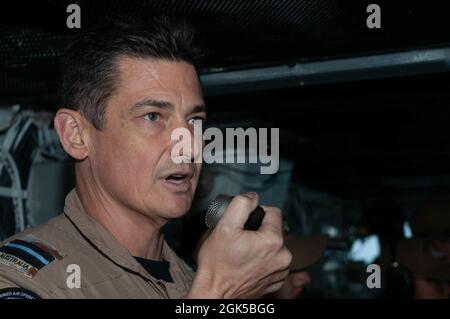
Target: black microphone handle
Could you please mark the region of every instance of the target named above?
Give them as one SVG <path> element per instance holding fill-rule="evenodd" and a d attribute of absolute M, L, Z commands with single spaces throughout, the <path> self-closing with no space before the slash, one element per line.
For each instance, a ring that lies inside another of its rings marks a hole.
<path fill-rule="evenodd" d="M 265 215 L 265 211 L 262 207 L 258 205 L 255 210 L 254 210 L 250 213 L 249 217 L 244 225 L 244 229 L 246 230 L 250 230 L 255 231 L 259 229 L 261 225 Z"/>

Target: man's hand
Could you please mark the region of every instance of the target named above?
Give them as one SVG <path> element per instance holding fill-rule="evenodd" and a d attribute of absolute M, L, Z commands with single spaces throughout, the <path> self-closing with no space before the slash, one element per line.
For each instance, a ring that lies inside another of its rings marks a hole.
<path fill-rule="evenodd" d="M 274 292 L 280 289 L 289 271 L 289 266 L 293 255 L 283 246 L 282 225 L 282 217 L 279 209 L 272 207 L 263 207 L 266 213 L 260 229 L 256 231 L 249 231 L 242 229 L 249 215 L 258 206 L 258 195 L 254 193 L 245 193 L 234 197 L 221 219 L 199 250 L 198 259 L 198 270 L 190 291 L 187 298 L 258 298 L 268 293 Z"/>

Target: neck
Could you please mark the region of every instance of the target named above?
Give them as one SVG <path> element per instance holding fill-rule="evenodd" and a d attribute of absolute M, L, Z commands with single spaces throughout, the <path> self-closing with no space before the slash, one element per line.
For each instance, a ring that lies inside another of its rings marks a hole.
<path fill-rule="evenodd" d="M 113 198 L 109 194 L 92 183 L 86 182 L 86 179 L 79 177 L 77 173 L 77 183 L 76 190 L 85 211 L 89 215 L 106 228 L 133 256 L 156 260 L 161 260 L 164 240 L 164 237 L 161 231 L 162 224 L 154 221 L 149 217 L 135 211 L 131 210 Z"/>

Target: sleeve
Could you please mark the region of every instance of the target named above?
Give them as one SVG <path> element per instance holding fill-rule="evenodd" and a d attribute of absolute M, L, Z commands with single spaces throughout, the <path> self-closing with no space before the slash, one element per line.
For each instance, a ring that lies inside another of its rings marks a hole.
<path fill-rule="evenodd" d="M 20 287 L 12 281 L 5 278 L 0 275 L 0 300 L 5 299 L 42 299 L 37 294 L 30 290 Z"/>

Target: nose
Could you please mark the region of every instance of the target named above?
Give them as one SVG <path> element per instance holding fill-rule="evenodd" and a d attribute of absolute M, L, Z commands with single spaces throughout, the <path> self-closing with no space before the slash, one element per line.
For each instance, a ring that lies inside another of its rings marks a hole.
<path fill-rule="evenodd" d="M 171 154 L 172 158 L 177 157 L 175 162 L 180 161 L 184 163 L 192 163 L 201 161 L 202 157 L 202 149 L 203 145 L 202 132 L 201 124 L 195 123 L 194 126 L 185 122 L 178 122 L 172 130 L 171 135 Z"/>

